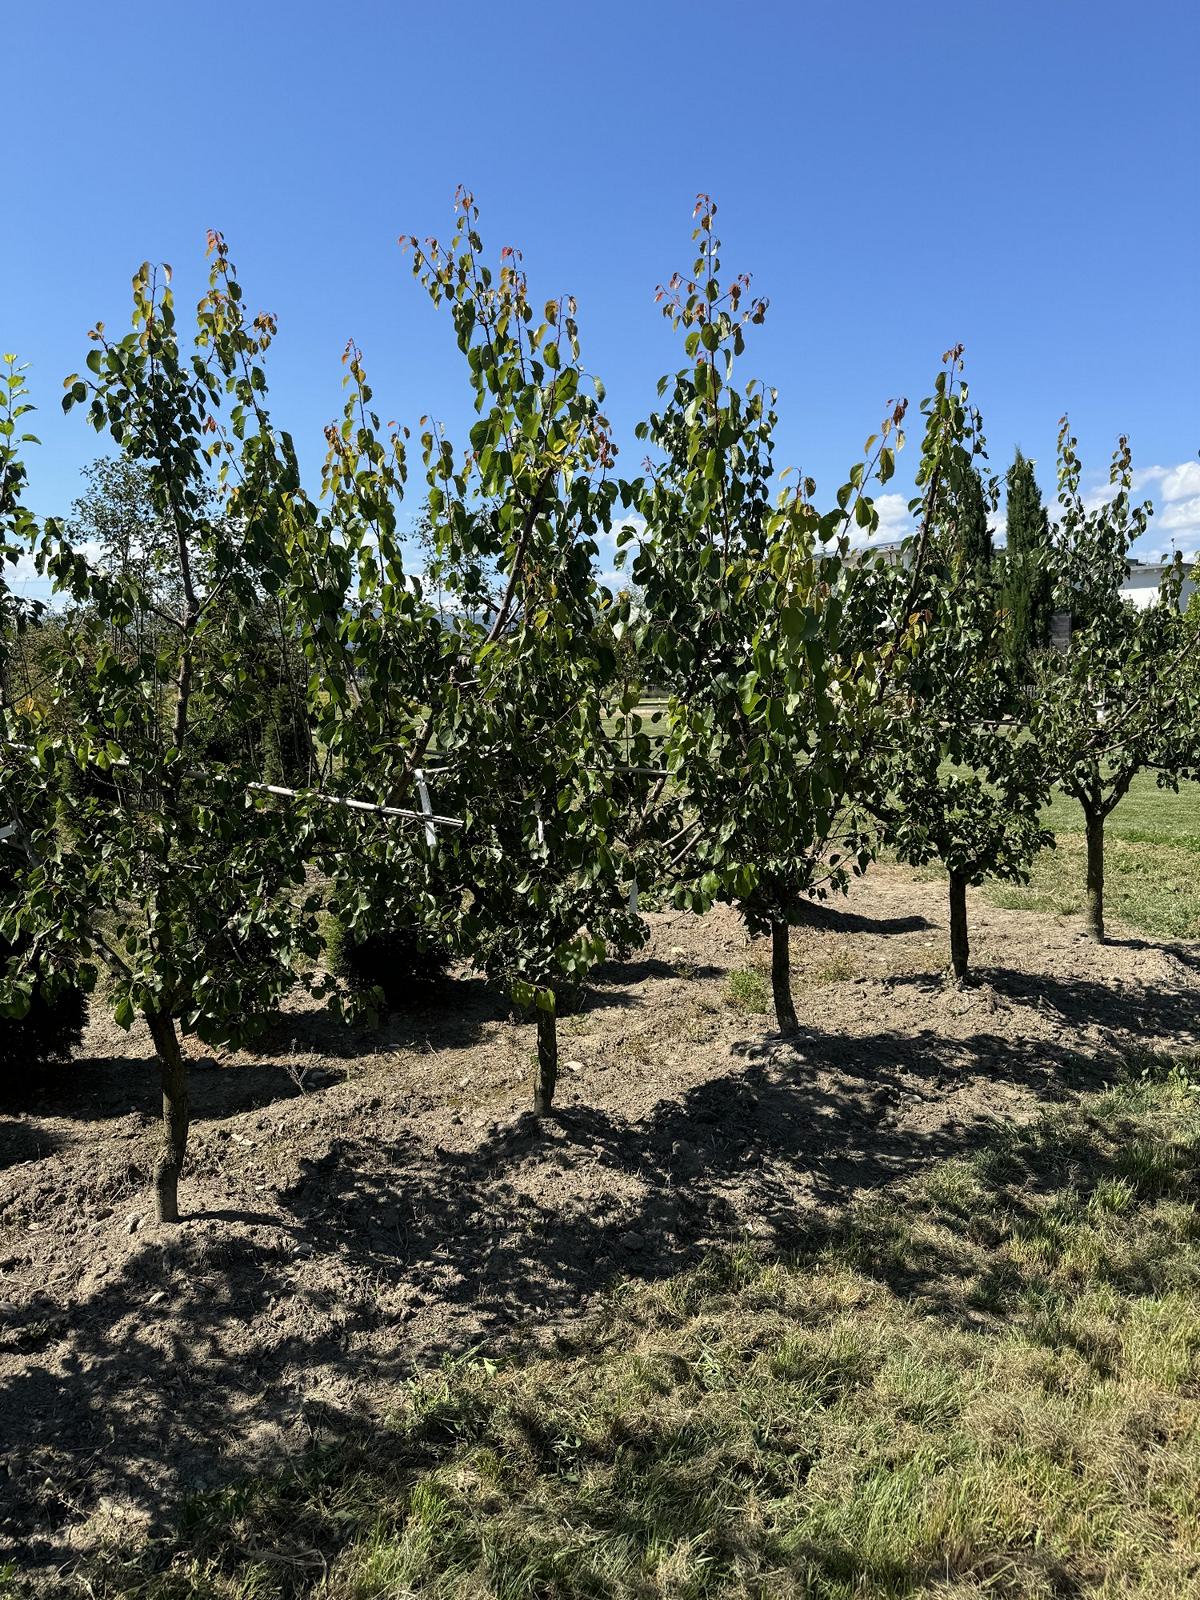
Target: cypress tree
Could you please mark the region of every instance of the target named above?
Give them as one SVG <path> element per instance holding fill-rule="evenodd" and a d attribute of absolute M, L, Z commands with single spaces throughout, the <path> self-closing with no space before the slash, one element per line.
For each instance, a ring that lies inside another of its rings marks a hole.
<path fill-rule="evenodd" d="M 994 555 L 992 535 L 988 525 L 988 512 L 987 497 L 983 481 L 977 469 L 971 468 L 965 475 L 956 510 L 957 542 L 965 566 L 980 578 L 990 573 Z"/>
<path fill-rule="evenodd" d="M 1006 476 L 1007 500 L 1004 608 L 1008 618 L 1007 653 L 1013 668 L 1025 672 L 1033 652 L 1049 645 L 1052 610 L 1052 589 L 1049 565 L 1049 522 L 1031 462 L 1018 450 Z"/>

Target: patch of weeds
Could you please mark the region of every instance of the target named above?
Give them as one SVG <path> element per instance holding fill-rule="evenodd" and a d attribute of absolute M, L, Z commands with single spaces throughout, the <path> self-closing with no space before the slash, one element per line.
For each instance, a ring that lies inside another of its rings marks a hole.
<path fill-rule="evenodd" d="M 1119 1164 L 1121 1172 L 1138 1194 L 1156 1196 L 1170 1194 L 1178 1178 L 1178 1152 L 1172 1143 L 1155 1138 L 1135 1140 L 1119 1154 Z"/>
<path fill-rule="evenodd" d="M 809 1403 L 831 1404 L 841 1400 L 854 1390 L 870 1382 L 879 1363 L 868 1332 L 858 1321 L 845 1320 L 830 1327 L 801 1331 L 787 1336 L 771 1358 L 771 1370 L 774 1376 L 797 1386 Z"/>
<path fill-rule="evenodd" d="M 944 1210 L 956 1210 L 964 1216 L 977 1208 L 981 1192 L 978 1173 L 974 1165 L 964 1160 L 948 1159 L 931 1172 L 927 1180 L 927 1191 L 931 1200 Z"/>
<path fill-rule="evenodd" d="M 858 976 L 858 968 L 849 949 L 840 949 L 827 960 L 807 973 L 808 982 L 816 987 L 850 981 Z"/>
<path fill-rule="evenodd" d="M 767 984 L 762 972 L 752 966 L 731 971 L 726 985 L 726 1004 L 745 1014 L 762 1014 L 768 1012 L 770 1003 Z"/>

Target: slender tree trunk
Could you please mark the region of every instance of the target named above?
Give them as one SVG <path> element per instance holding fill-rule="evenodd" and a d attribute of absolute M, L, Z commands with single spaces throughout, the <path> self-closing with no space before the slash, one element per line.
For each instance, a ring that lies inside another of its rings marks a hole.
<path fill-rule="evenodd" d="M 157 1220 L 161 1222 L 178 1222 L 178 1181 L 184 1165 L 190 1116 L 187 1072 L 173 1018 L 158 1012 L 147 1016 L 158 1059 L 163 1100 L 163 1140 L 154 1175 Z"/>
<path fill-rule="evenodd" d="M 534 1087 L 533 1107 L 535 1116 L 540 1118 L 550 1113 L 557 1080 L 558 1060 L 558 1051 L 556 1021 L 556 1009 L 553 1005 L 547 1010 L 539 1007 L 536 1014 L 537 1026 L 537 1074 Z"/>
<path fill-rule="evenodd" d="M 771 924 L 772 956 L 772 991 L 777 1024 L 781 1034 L 793 1034 L 799 1029 L 790 986 L 790 960 L 789 927 L 787 921 L 775 919 Z"/>
<path fill-rule="evenodd" d="M 1085 925 L 1088 935 L 1097 942 L 1104 942 L 1104 813 L 1088 808 L 1085 812 L 1087 865 L 1086 870 L 1086 904 Z"/>
<path fill-rule="evenodd" d="M 960 982 L 966 978 L 969 964 L 969 944 L 966 899 L 966 878 L 964 874 L 952 871 L 949 875 L 950 936 L 951 968 L 955 980 Z"/>

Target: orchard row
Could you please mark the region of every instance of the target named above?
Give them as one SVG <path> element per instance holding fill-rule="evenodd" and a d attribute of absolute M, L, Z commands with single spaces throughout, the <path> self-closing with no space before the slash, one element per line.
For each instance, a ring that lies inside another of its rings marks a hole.
<path fill-rule="evenodd" d="M 922 412 L 912 536 L 900 556 L 872 550 L 877 491 L 893 477 L 907 407 L 895 403 L 833 496 L 776 472 L 776 393 L 742 376 L 745 340 L 767 312 L 747 278 L 723 275 L 710 201 L 697 205 L 694 265 L 658 291 L 682 351 L 638 433 L 648 457 L 639 475 L 621 475 L 600 384 L 583 364 L 574 301 L 533 302 L 518 253 L 488 265 L 471 196 L 460 195 L 450 242 L 403 240 L 420 284 L 451 319 L 476 420 L 464 441 L 425 418 L 413 431 L 381 422 L 358 348 L 345 351 L 345 411 L 329 428 L 320 489 L 304 484 L 293 440 L 271 416 L 264 363 L 275 322 L 249 314 L 223 239 L 212 235 L 210 286 L 184 339 L 166 269 L 137 272 L 128 332 L 95 327 L 83 372 L 68 377 L 64 399 L 115 445 L 71 519 L 37 518 L 25 505 L 28 390 L 15 356 L 0 380 L 0 528 L 9 559 L 32 558 L 57 591 L 47 609 L 2 592 L 0 801 L 1 1027 L 14 1037 L 97 983 L 119 1023 L 147 1022 L 163 1083 L 164 1129 L 155 1182 L 159 1218 L 176 1220 L 189 1117 L 181 1032 L 218 1044 L 244 1042 L 299 984 L 339 1006 L 382 1002 L 373 980 L 466 959 L 538 1020 L 535 1112 L 549 1112 L 557 1073 L 556 998 L 607 955 L 626 955 L 646 936 L 638 905 L 733 903 L 770 942 L 776 1021 L 793 1029 L 787 925 L 802 897 L 840 891 L 886 845 L 905 863 L 941 862 L 949 882 L 952 975 L 968 971 L 967 886 L 992 875 L 1020 880 L 1049 838 L 1039 818 L 1053 784 L 1076 796 L 1087 818 L 1089 930 L 1103 938 L 1103 821 L 1140 770 L 1173 784 L 1200 771 L 1195 618 L 1180 612 L 1181 566 L 1167 573 L 1161 604 L 1138 611 L 1120 597 L 1131 543 L 1145 531 L 1150 508 L 1133 503 L 1130 450 L 1119 442 L 1107 498 L 1084 500 L 1076 444 L 1063 421 L 1053 518 L 1020 456 L 1008 475 L 1008 548 L 993 552 L 988 518 L 1000 501 L 958 347 L 947 354 Z M 625 587 L 601 584 L 599 545 L 614 529 L 625 556 Z M 1049 647 L 1052 611 L 1070 616 L 1069 642 Z"/>

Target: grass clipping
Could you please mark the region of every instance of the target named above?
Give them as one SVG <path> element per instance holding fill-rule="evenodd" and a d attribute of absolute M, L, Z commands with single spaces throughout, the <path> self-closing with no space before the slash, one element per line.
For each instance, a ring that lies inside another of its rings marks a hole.
<path fill-rule="evenodd" d="M 1200 1223 L 1196 1208 L 1200 1100 L 1185 1072 L 1154 1072 L 1022 1130 L 1002 1131 L 971 1159 L 943 1163 L 919 1181 L 879 1192 L 799 1256 L 772 1260 L 738 1249 L 659 1286 L 626 1288 L 599 1322 L 554 1353 L 511 1363 L 461 1362 L 415 1387 L 394 1427 L 312 1456 L 300 1469 L 201 1498 L 174 1541 L 102 1558 L 70 1592 L 129 1597 L 423 1596 L 553 1600 L 572 1596 L 840 1600 L 888 1596 L 1173 1597 L 1200 1594 Z"/>

